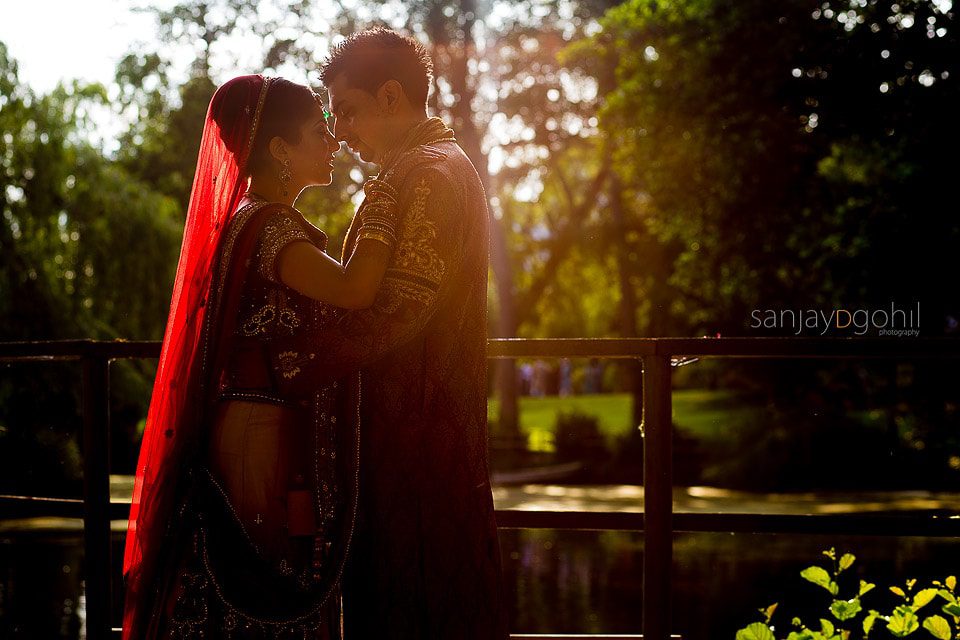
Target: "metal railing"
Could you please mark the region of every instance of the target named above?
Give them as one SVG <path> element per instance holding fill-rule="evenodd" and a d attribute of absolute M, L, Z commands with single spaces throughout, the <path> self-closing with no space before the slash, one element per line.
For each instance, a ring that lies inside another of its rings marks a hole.
<path fill-rule="evenodd" d="M 779 358 L 956 359 L 960 354 L 960 340 L 937 338 L 898 340 L 873 338 L 639 338 L 635 339 L 495 339 L 488 341 L 489 358 L 576 357 L 639 359 L 643 366 L 644 504 L 643 513 L 496 510 L 499 528 L 539 528 L 644 531 L 642 626 L 643 635 L 516 635 L 512 638 L 639 638 L 667 640 L 670 636 L 672 539 L 674 531 L 711 532 L 812 533 L 906 536 L 960 536 L 960 519 L 933 514 L 925 517 L 867 516 L 856 514 L 812 515 L 713 513 L 672 513 L 672 359 L 684 357 Z M 158 358 L 160 350 L 159 342 L 79 341 L 0 343 L 0 362 L 35 361 L 78 361 L 82 364 L 83 462 L 83 500 L 0 496 L 0 519 L 15 511 L 19 517 L 32 515 L 84 517 L 84 534 L 87 637 L 91 640 L 106 639 L 118 631 L 110 625 L 111 582 L 110 521 L 128 518 L 129 505 L 110 503 L 109 474 L 109 368 L 111 360 Z"/>

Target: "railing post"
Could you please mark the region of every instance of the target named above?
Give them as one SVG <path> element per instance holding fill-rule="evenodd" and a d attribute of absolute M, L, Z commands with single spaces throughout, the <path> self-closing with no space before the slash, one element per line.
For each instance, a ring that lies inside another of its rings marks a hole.
<path fill-rule="evenodd" d="M 645 640 L 667 640 L 670 636 L 671 611 L 672 529 L 672 400 L 670 356 L 655 355 L 643 357 L 644 418 L 642 427 L 644 436 L 644 536 L 643 575 L 643 636 Z"/>
<path fill-rule="evenodd" d="M 109 465 L 109 359 L 105 356 L 88 355 L 83 358 L 83 385 L 82 390 L 83 430 L 84 516 L 84 573 L 86 600 L 86 637 L 90 640 L 105 640 L 111 637 L 111 551 Z"/>

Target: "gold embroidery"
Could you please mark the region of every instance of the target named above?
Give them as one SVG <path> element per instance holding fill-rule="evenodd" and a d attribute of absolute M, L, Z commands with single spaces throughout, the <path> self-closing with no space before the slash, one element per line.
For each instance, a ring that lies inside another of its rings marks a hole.
<path fill-rule="evenodd" d="M 273 217 L 264 227 L 262 234 L 259 263 L 258 268 L 261 275 L 270 282 L 278 282 L 275 262 L 280 250 L 292 241 L 310 241 L 310 237 L 298 222 L 288 213 L 281 213 Z"/>
<path fill-rule="evenodd" d="M 388 271 L 388 275 L 400 296 L 427 302 L 437 293 L 445 272 L 445 265 L 434 246 L 438 237 L 438 224 L 428 217 L 426 211 L 427 199 L 431 192 L 426 179 L 422 178 L 415 189 L 415 198 L 401 225 L 399 242 L 394 263 Z"/>
<path fill-rule="evenodd" d="M 263 79 L 257 103 L 250 127 L 250 131 L 246 145 L 243 154 L 239 160 L 240 166 L 245 166 L 251 152 L 256 135 L 259 126 L 263 108 L 270 85 L 274 79 L 273 77 L 265 77 Z M 249 105 L 247 105 L 245 110 L 248 115 L 250 114 Z"/>
<path fill-rule="evenodd" d="M 286 379 L 291 379 L 301 372 L 300 365 L 304 365 L 310 360 L 316 358 L 314 353 L 303 355 L 295 351 L 286 351 L 278 354 L 279 373 Z"/>
<path fill-rule="evenodd" d="M 221 246 L 220 253 L 217 259 L 217 265 L 210 287 L 209 306 L 207 319 L 217 317 L 219 305 L 223 297 L 226 281 L 226 277 L 232 257 L 235 243 L 245 225 L 266 203 L 260 202 L 254 202 L 239 209 L 231 219 Z M 212 323 L 205 319 L 201 341 L 201 370 L 206 373 L 209 369 L 209 364 Z"/>
<path fill-rule="evenodd" d="M 276 310 L 274 305 L 269 304 L 264 306 L 242 325 L 242 333 L 246 336 L 253 336 L 259 333 L 266 332 L 268 326 L 273 322 L 276 317 Z"/>
<path fill-rule="evenodd" d="M 261 333 L 267 333 L 275 321 L 282 327 L 290 331 L 300 326 L 301 322 L 294 307 L 290 305 L 287 295 L 282 291 L 271 289 L 268 293 L 267 303 L 249 317 L 241 326 L 241 332 L 246 336 L 251 337 Z"/>

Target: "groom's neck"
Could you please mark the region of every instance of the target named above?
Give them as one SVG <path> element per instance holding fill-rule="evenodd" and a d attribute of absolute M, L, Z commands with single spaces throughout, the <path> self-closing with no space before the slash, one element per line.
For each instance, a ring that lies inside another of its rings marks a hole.
<path fill-rule="evenodd" d="M 396 118 L 392 127 L 395 133 L 391 141 L 383 151 L 377 160 L 377 164 L 382 164 L 383 159 L 393 151 L 395 150 L 397 146 L 402 145 L 412 130 L 429 119 L 425 110 L 422 112 L 412 112 L 405 116 L 400 118 Z"/>

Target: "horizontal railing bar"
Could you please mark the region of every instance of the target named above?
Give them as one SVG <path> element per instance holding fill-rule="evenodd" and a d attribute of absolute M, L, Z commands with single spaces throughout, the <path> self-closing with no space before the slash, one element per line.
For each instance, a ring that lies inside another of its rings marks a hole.
<path fill-rule="evenodd" d="M 633 639 L 643 640 L 644 635 L 640 634 L 510 634 L 510 640 L 563 640 L 580 639 L 584 640 Z M 681 635 L 670 635 L 671 640 L 681 640 Z"/>
<path fill-rule="evenodd" d="M 497 338 L 488 340 L 487 356 L 491 358 L 549 357 L 589 357 L 630 358 L 655 355 L 668 356 L 680 356 L 825 358 L 840 357 L 875 358 L 954 358 L 960 356 L 960 340 L 952 338 L 917 338 L 898 340 L 877 337 L 847 338 L 769 337 L 746 337 L 704 338 L 568 339 Z"/>
<path fill-rule="evenodd" d="M 643 640 L 644 636 L 641 634 L 512 634 L 509 636 L 511 640 L 617 640 L 621 639 L 628 640 Z M 122 632 L 122 628 L 114 627 L 111 630 L 113 636 L 119 638 Z M 670 635 L 671 640 L 682 640 L 681 635 Z"/>
<path fill-rule="evenodd" d="M 513 338 L 497 338 L 488 340 L 487 355 L 491 358 L 568 357 L 634 358 L 653 355 L 673 356 L 787 358 L 960 358 L 960 340 L 953 338 L 917 338 L 897 340 L 874 337 L 852 338 L 764 337 L 729 337 L 725 338 L 541 339 Z M 160 354 L 160 343 L 155 341 L 118 341 L 70 340 L 35 342 L 0 342 L 0 361 L 72 360 L 84 357 L 98 357 L 114 359 L 143 358 L 157 358 Z"/>
<path fill-rule="evenodd" d="M 684 513 L 674 511 L 672 516 L 674 532 L 813 534 L 881 536 L 912 536 L 949 537 L 960 536 L 960 518 L 936 515 L 894 515 L 834 514 L 823 515 L 728 513 Z M 618 530 L 642 532 L 644 528 L 644 514 L 640 512 L 588 512 L 564 511 L 497 510 L 497 523 L 499 528 L 537 528 L 575 530 Z"/>
<path fill-rule="evenodd" d="M 832 514 L 824 515 L 723 513 L 684 513 L 673 512 L 674 531 L 681 532 L 815 534 L 840 535 L 960 537 L 960 518 L 940 515 L 907 515 Z M 499 509 L 496 513 L 498 527 L 504 529 L 622 530 L 641 532 L 645 529 L 643 512 L 543 511 L 515 509 Z M 0 495 L 0 519 L 38 517 L 82 518 L 83 502 L 78 499 Z M 129 502 L 111 502 L 110 517 L 114 520 L 128 519 Z"/>
<path fill-rule="evenodd" d="M 814 534 L 837 535 L 951 537 L 960 536 L 960 519 L 937 515 L 900 515 L 834 514 L 822 515 L 788 514 L 702 513 L 681 513 L 673 512 L 674 532 L 720 532 L 770 534 Z"/>
<path fill-rule="evenodd" d="M 588 512 L 566 511 L 542 511 L 511 509 L 503 510 L 497 509 L 496 514 L 497 528 L 516 529 L 553 529 L 582 530 L 611 530 L 644 531 L 644 514 L 637 512 Z"/>
<path fill-rule="evenodd" d="M 138 358 L 159 358 L 161 343 L 157 341 L 132 341 L 64 340 L 62 341 L 25 342 L 0 342 L 0 361 L 47 360 L 71 360 L 86 357 L 117 359 Z"/>
<path fill-rule="evenodd" d="M 82 518 L 84 514 L 84 503 L 82 499 L 32 497 L 7 495 L 0 495 L 0 519 L 43 517 Z M 130 508 L 129 502 L 110 502 L 109 512 L 111 520 L 128 520 Z"/>

